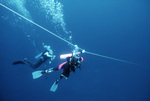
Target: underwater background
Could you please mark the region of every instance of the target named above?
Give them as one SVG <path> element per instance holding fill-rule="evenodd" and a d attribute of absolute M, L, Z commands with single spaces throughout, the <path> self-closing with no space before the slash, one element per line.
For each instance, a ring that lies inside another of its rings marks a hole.
<path fill-rule="evenodd" d="M 56 57 L 51 64 L 45 63 L 36 70 L 46 69 L 52 67 L 56 67 L 65 60 L 60 60 L 59 55 L 72 52 L 73 48 L 63 41 L 55 37 L 49 33 L 27 21 L 17 15 L 6 9 L 0 5 L 0 82 L 0 101 L 150 101 L 150 0 L 0 0 L 0 3 L 3 4 L 27 18 L 39 24 L 45 28 L 74 44 L 76 44 L 87 51 L 108 56 L 115 58 L 124 60 L 139 64 L 139 65 L 130 64 L 88 54 L 81 54 L 81 56 L 85 58 L 82 64 L 82 69 L 70 74 L 70 76 L 67 80 L 63 78 L 60 82 L 56 92 L 50 92 L 50 87 L 61 73 L 61 71 L 51 73 L 43 76 L 37 79 L 33 80 L 32 75 L 33 70 L 28 65 L 11 65 L 14 61 L 26 58 L 32 62 L 36 61 L 35 56 L 41 52 L 44 51 L 43 44 L 52 46 L 50 47 L 55 50 Z"/>

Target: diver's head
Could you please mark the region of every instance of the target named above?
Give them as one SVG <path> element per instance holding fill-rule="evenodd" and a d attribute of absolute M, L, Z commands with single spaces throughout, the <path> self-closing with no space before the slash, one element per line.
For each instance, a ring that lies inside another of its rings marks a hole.
<path fill-rule="evenodd" d="M 53 54 L 54 52 L 55 51 L 51 49 L 49 45 L 46 49 L 49 53 L 49 54 Z"/>
<path fill-rule="evenodd" d="M 80 57 L 76 58 L 76 63 L 82 63 L 83 61 L 83 57 Z"/>

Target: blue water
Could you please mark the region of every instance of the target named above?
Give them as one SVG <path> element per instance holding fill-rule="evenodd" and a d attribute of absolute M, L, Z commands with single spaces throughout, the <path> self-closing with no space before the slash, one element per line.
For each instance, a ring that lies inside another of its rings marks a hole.
<path fill-rule="evenodd" d="M 55 67 L 66 60 L 59 60 L 59 55 L 72 52 L 72 48 L 68 44 L 37 27 L 7 10 L 4 7 L 0 6 L 0 44 L 1 50 L 0 55 L 1 59 L 0 66 L 0 101 L 150 101 L 150 28 L 150 0 L 121 0 L 123 1 L 115 0 L 63 0 L 53 0 L 60 4 L 61 5 L 57 5 L 59 9 L 50 9 L 46 4 L 52 3 L 52 0 L 47 0 L 47 3 L 42 5 L 34 0 L 19 0 L 21 2 L 16 2 L 17 0 L 7 0 L 9 1 L 0 0 L 0 3 L 4 4 L 14 10 L 26 17 L 36 22 L 51 31 L 71 42 L 88 51 L 112 57 L 121 59 L 140 64 L 140 66 L 129 64 L 87 54 L 81 54 L 84 58 L 81 71 L 78 70 L 70 75 L 69 79 L 62 79 L 59 83 L 58 88 L 56 92 L 50 92 L 50 87 L 61 73 L 61 71 L 51 73 L 38 79 L 34 80 L 32 78 L 32 74 L 33 70 L 29 67 L 25 65 L 12 66 L 12 62 L 18 60 L 25 58 L 25 57 L 32 61 L 35 61 L 35 56 L 39 53 L 44 50 L 42 43 L 49 45 L 55 50 L 56 59 L 50 64 L 45 63 L 36 70 L 38 70 Z M 60 16 L 55 16 L 57 10 L 59 15 Z M 53 14 L 48 11 L 53 10 Z M 22 4 L 22 6 L 17 6 Z"/>

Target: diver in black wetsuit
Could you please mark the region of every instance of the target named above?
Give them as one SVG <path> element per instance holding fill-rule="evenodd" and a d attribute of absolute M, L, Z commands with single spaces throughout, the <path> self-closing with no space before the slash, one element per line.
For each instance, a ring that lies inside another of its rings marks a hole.
<path fill-rule="evenodd" d="M 70 72 L 75 72 L 76 68 L 80 68 L 79 69 L 81 68 L 81 63 L 83 60 L 83 58 L 81 57 L 78 56 L 80 55 L 74 55 L 76 56 L 68 57 L 65 59 L 68 61 L 61 64 L 56 68 L 51 68 L 48 70 L 46 70 L 42 73 L 48 73 L 53 71 L 57 71 L 58 70 L 63 69 L 63 71 L 59 78 L 57 78 L 56 83 L 57 84 L 61 78 L 62 79 L 64 76 L 67 80 L 68 76 L 69 78 Z"/>
<path fill-rule="evenodd" d="M 83 58 L 81 57 L 78 56 L 80 55 L 73 55 L 75 56 L 67 57 L 66 59 L 67 61 L 61 64 L 56 68 L 52 68 L 42 71 L 41 74 L 49 73 L 55 71 L 62 69 L 63 69 L 63 71 L 60 76 L 60 77 L 56 79 L 56 80 L 52 86 L 50 90 L 54 92 L 55 92 L 56 88 L 57 90 L 58 83 L 64 76 L 67 80 L 70 74 L 70 72 L 75 72 L 76 68 L 81 68 L 81 63 L 83 60 Z"/>
<path fill-rule="evenodd" d="M 50 60 L 49 62 L 51 62 L 55 57 L 55 55 L 53 55 L 53 51 L 54 50 L 50 49 L 49 45 L 44 52 L 40 54 L 40 56 L 39 60 L 38 60 L 34 63 L 32 63 L 25 58 L 23 61 L 17 61 L 13 62 L 13 65 L 21 64 L 25 64 L 29 65 L 32 69 L 37 69 L 40 65 L 44 63 L 45 61 Z"/>

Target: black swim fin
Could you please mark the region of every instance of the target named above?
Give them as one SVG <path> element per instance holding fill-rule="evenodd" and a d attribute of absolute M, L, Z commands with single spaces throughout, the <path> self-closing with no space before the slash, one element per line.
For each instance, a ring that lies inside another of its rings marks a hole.
<path fill-rule="evenodd" d="M 22 64 L 27 64 L 23 61 L 17 61 L 13 62 L 13 65 Z"/>

